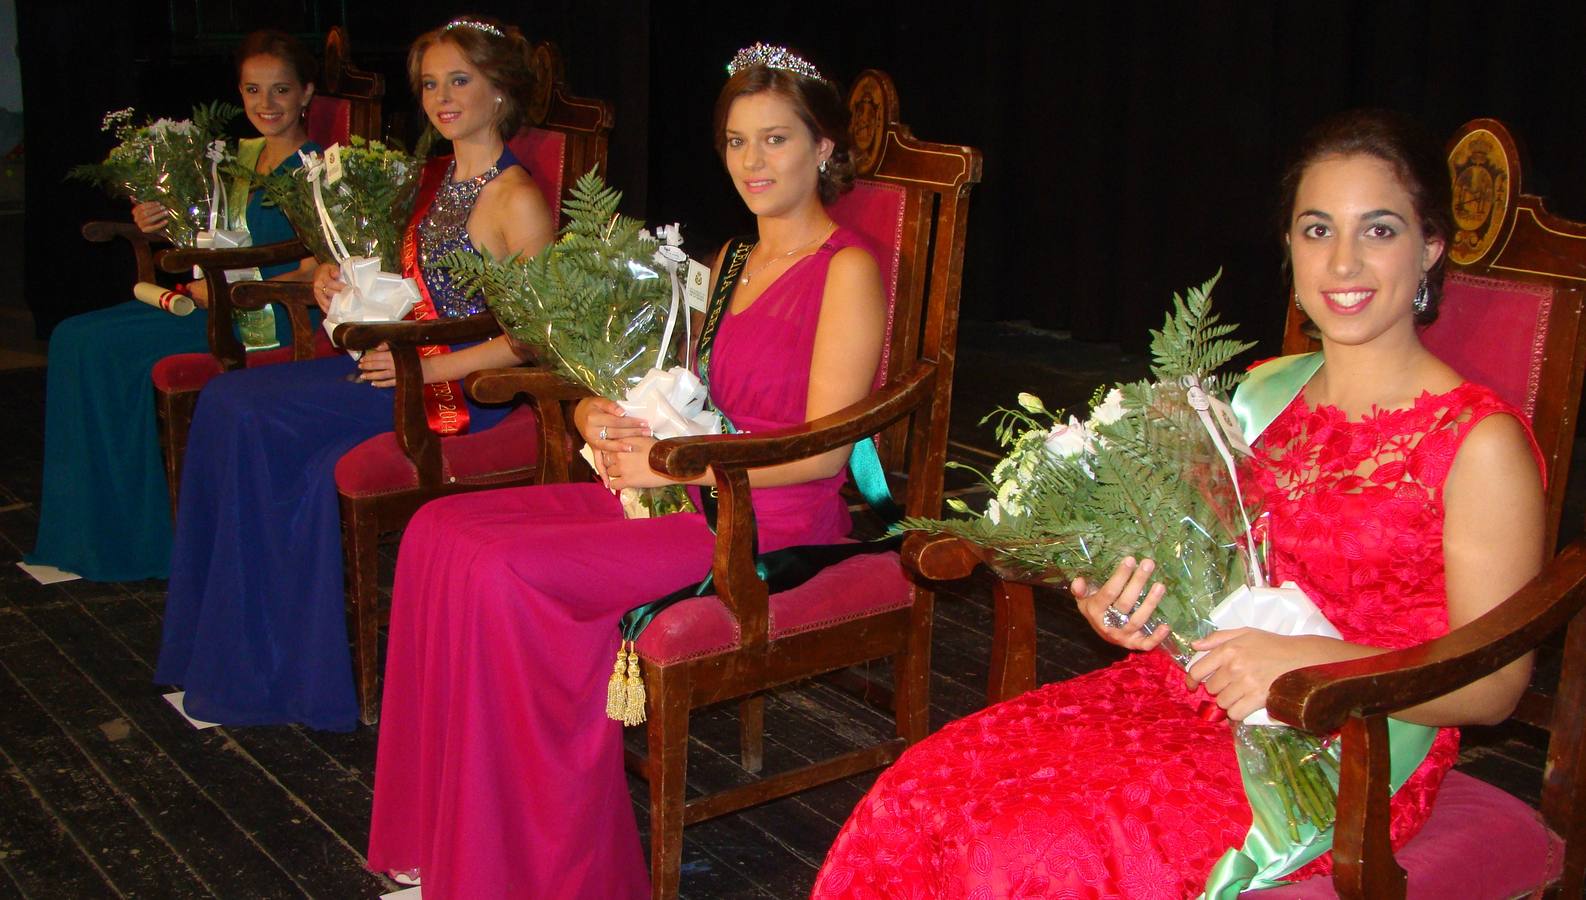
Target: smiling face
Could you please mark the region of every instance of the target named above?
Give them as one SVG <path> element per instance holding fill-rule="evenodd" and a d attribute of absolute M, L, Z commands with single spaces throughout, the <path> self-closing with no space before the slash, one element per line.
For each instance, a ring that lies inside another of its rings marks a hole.
<path fill-rule="evenodd" d="M 820 163 L 832 155 L 833 141 L 817 137 L 801 119 L 790 101 L 774 91 L 762 91 L 738 97 L 732 103 L 725 122 L 724 161 L 735 186 L 749 209 L 758 216 L 773 216 L 793 211 L 816 195 Z"/>
<path fill-rule="evenodd" d="M 300 126 L 303 114 L 312 98 L 313 86 L 302 83 L 289 63 L 281 58 L 266 53 L 247 57 L 240 65 L 239 89 L 243 105 L 248 119 L 261 135 L 267 138 L 283 135 Z"/>
<path fill-rule="evenodd" d="M 455 44 L 442 40 L 435 43 L 424 51 L 421 64 L 420 91 L 423 108 L 430 121 L 445 138 L 453 142 L 477 135 L 483 130 L 496 128 L 501 102 L 501 93 L 467 58 Z"/>
<path fill-rule="evenodd" d="M 1300 178 L 1287 234 L 1297 299 L 1328 341 L 1363 345 L 1383 334 L 1413 335 L 1414 313 L 1411 305 L 1424 273 L 1443 252 L 1442 241 L 1425 237 L 1411 197 L 1391 165 L 1373 155 L 1326 156 L 1311 164 Z"/>

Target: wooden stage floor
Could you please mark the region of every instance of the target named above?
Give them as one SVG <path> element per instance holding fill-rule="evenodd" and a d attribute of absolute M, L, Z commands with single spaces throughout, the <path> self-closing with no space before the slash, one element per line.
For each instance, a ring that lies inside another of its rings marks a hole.
<path fill-rule="evenodd" d="M 397 886 L 364 869 L 377 729 L 335 735 L 294 727 L 194 729 L 167 704 L 152 677 L 164 597 L 163 582 L 37 584 L 13 565 L 33 544 L 41 479 L 43 369 L 0 370 L 0 413 L 9 424 L 0 447 L 0 869 L 0 897 L 375 897 Z M 689 898 L 803 897 L 842 822 L 874 778 L 873 773 L 693 827 L 686 831 L 682 891 Z M 954 457 L 983 465 L 993 439 L 974 425 L 981 414 L 1025 389 L 1040 393 L 1050 405 L 1083 403 L 1098 382 L 1141 375 L 1143 359 L 1005 325 L 966 325 L 955 400 Z M 886 716 L 822 681 L 781 689 L 767 703 L 766 769 L 794 767 L 817 755 L 891 732 Z M 939 598 L 933 644 L 932 727 L 938 727 L 983 705 L 990 640 L 986 585 L 975 581 Z M 1460 767 L 1535 804 L 1540 778 L 1539 736 L 1517 727 L 1468 731 Z M 1115 657 L 1061 601 L 1040 608 L 1040 678 L 1047 682 L 1094 668 Z M 729 707 L 696 715 L 688 771 L 690 787 L 707 791 L 747 779 L 735 759 L 736 725 Z M 646 787 L 630 776 L 630 789 L 644 828 Z"/>

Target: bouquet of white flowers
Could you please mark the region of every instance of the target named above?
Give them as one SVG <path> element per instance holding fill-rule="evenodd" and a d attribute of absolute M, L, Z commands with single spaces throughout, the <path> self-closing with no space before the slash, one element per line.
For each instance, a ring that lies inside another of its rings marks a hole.
<path fill-rule="evenodd" d="M 1216 372 L 1251 345 L 1226 339 L 1235 326 L 1219 324 L 1209 305 L 1214 278 L 1175 303 L 1161 331 L 1152 331 L 1153 379 L 1098 390 L 1086 420 L 1059 417 L 1032 394 L 1020 394 L 1018 408 L 996 411 L 998 440 L 1009 452 L 984 479 L 994 494 L 983 515 L 947 520 L 905 519 L 900 528 L 954 534 L 989 550 L 1005 568 L 1063 583 L 1080 576 L 1099 584 L 1125 556 L 1153 559 L 1166 591 L 1146 629 L 1171 628 L 1162 647 L 1184 668 L 1198 657 L 1190 645 L 1254 607 L 1279 605 L 1314 627 L 1308 632 L 1338 635 L 1297 588 L 1268 588 L 1258 536 L 1259 500 L 1249 493 L 1248 449 L 1224 397 L 1235 379 Z M 1234 725 L 1237 750 L 1246 773 L 1273 793 L 1283 821 L 1269 823 L 1298 842 L 1302 823 L 1324 832 L 1335 818 L 1338 750 L 1333 740 L 1280 726 L 1257 725 L 1255 717 Z M 961 514 L 972 511 L 956 498 L 948 503 Z"/>
<path fill-rule="evenodd" d="M 157 201 L 170 213 L 165 232 L 175 245 L 194 248 L 199 234 L 209 223 L 212 204 L 210 146 L 223 136 L 224 125 L 242 111 L 233 104 L 218 102 L 195 107 L 191 119 L 177 120 L 162 118 L 136 125 L 133 108 L 110 112 L 104 117 L 102 131 L 113 132 L 118 142 L 102 162 L 74 167 L 67 176 L 99 185 L 111 193 L 144 202 Z"/>
<path fill-rule="evenodd" d="M 487 254 L 453 254 L 443 260 L 466 289 L 481 289 L 490 308 L 509 335 L 532 347 L 562 375 L 600 395 L 616 400 L 632 414 L 646 420 L 657 438 L 720 432 L 719 416 L 707 408 L 706 390 L 687 370 L 676 366 L 675 324 L 680 317 L 686 322 L 688 310 L 680 308 L 681 289 L 679 269 L 687 260 L 678 226 L 664 226 L 653 236 L 638 220 L 616 213 L 622 196 L 592 171 L 579 179 L 563 209 L 566 219 L 557 240 L 532 258 L 493 259 Z M 682 486 L 621 491 L 629 516 L 659 515 L 692 507 Z"/>

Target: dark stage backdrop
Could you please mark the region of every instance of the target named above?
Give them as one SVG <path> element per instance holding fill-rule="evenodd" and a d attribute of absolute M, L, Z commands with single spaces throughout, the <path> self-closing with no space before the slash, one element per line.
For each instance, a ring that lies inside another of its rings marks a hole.
<path fill-rule="evenodd" d="M 950 12 L 903 0 L 830 4 L 603 3 L 562 0 L 537 4 L 475 3 L 468 6 L 522 24 L 532 38 L 553 38 L 565 49 L 572 88 L 616 104 L 611 178 L 628 193 L 627 209 L 655 221 L 682 221 L 696 255 L 751 225 L 714 155 L 708 128 L 711 107 L 734 49 L 758 39 L 799 45 L 826 71 L 844 82 L 865 67 L 886 69 L 899 87 L 904 119 L 921 138 L 974 144 L 985 152 L 985 178 L 971 201 L 964 315 L 982 320 L 1016 320 L 1139 348 L 1174 292 L 1224 269 L 1219 301 L 1226 314 L 1275 349 L 1285 298 L 1273 197 L 1283 154 L 1305 127 L 1327 113 L 1358 105 L 1388 106 L 1412 113 L 1441 139 L 1467 119 L 1487 114 L 1507 120 L 1525 147 L 1528 189 L 1548 197 L 1555 212 L 1586 219 L 1586 169 L 1577 160 L 1586 135 L 1586 79 L 1579 78 L 1577 49 L 1586 37 L 1586 5 L 1429 2 L 1114 4 L 985 2 Z M 75 226 L 102 202 L 50 171 L 104 152 L 96 131 L 100 112 L 130 103 L 165 114 L 230 91 L 230 73 L 217 45 L 197 55 L 172 38 L 202 10 L 216 35 L 274 22 L 305 32 L 345 22 L 356 60 L 388 73 L 388 118 L 413 109 L 401 71 L 401 49 L 412 36 L 464 7 L 411 0 L 279 3 L 149 0 L 105 6 L 69 1 L 19 5 L 30 158 L 28 284 L 41 323 L 116 300 L 117 280 L 76 288 L 60 272 L 98 274 Z"/>

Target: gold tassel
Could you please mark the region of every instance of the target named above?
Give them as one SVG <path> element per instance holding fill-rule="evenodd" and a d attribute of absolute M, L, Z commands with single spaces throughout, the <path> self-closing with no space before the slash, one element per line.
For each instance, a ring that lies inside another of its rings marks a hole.
<path fill-rule="evenodd" d="M 630 641 L 628 653 L 628 662 L 626 682 L 626 702 L 622 717 L 624 724 L 630 726 L 641 724 L 646 721 L 646 694 L 641 673 L 639 656 L 635 645 Z"/>
<path fill-rule="evenodd" d="M 620 642 L 613 672 L 608 682 L 606 705 L 606 713 L 609 719 L 624 721 L 626 687 L 624 681 L 624 674 L 627 667 L 627 642 Z"/>

